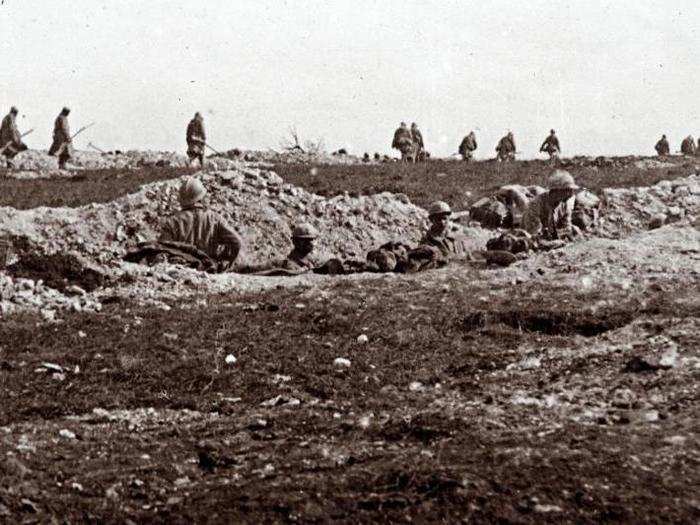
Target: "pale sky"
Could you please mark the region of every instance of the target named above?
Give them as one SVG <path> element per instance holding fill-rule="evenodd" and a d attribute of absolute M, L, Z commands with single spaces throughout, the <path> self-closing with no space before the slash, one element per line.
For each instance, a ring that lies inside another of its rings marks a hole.
<path fill-rule="evenodd" d="M 551 127 L 556 128 L 565 154 L 650 154 L 661 133 L 667 133 L 675 151 L 685 135 L 700 136 L 700 1 L 503 0 L 487 1 L 411 0 L 283 1 L 249 0 L 3 0 L 0 10 L 0 113 L 4 116 L 12 103 L 20 108 L 19 129 L 37 128 L 26 140 L 32 149 L 49 147 L 53 120 L 63 105 L 72 107 L 70 122 L 74 130 L 95 120 L 96 125 L 76 139 L 76 147 L 84 149 L 89 141 L 105 149 L 159 149 L 185 151 L 185 126 L 196 110 L 203 113 L 210 143 L 217 149 L 277 147 L 289 126 L 295 125 L 303 139 L 323 138 L 329 150 L 345 147 L 352 153 L 389 153 L 393 131 L 401 120 L 420 124 L 428 150 L 439 157 L 452 154 L 467 131 L 476 130 L 480 157 L 491 157 L 497 140 L 510 128 L 524 157 L 533 157 Z"/>

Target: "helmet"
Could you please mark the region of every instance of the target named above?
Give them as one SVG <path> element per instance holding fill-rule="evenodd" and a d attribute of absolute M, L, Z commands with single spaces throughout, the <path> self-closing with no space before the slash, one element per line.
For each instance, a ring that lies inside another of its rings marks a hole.
<path fill-rule="evenodd" d="M 18 111 L 17 107 L 13 106 L 10 109 L 10 113 L 17 114 L 18 112 Z"/>
<path fill-rule="evenodd" d="M 555 134 L 555 130 L 553 129 L 551 129 L 550 132 L 550 134 L 554 135 Z"/>
<path fill-rule="evenodd" d="M 65 114 L 71 113 L 70 112 L 70 108 L 66 107 L 63 107 L 61 112 Z"/>
<path fill-rule="evenodd" d="M 429 206 L 428 210 L 429 216 L 440 215 L 448 215 L 452 213 L 450 206 L 446 202 L 442 201 L 435 201 Z"/>
<path fill-rule="evenodd" d="M 318 235 L 317 231 L 310 224 L 304 223 L 300 223 L 295 226 L 292 233 L 292 238 L 303 239 L 317 239 Z"/>
<path fill-rule="evenodd" d="M 580 187 L 576 185 L 574 180 L 572 176 L 569 172 L 562 170 L 556 170 L 549 178 L 548 183 L 549 189 L 569 189 L 576 190 Z"/>
<path fill-rule="evenodd" d="M 179 199 L 182 208 L 187 208 L 202 200 L 206 196 L 207 190 L 199 179 L 189 177 L 185 179 L 182 184 L 179 191 Z"/>

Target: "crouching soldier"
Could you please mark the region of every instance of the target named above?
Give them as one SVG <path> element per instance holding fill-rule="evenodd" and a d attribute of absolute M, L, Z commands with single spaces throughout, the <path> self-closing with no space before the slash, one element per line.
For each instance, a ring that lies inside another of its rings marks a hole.
<path fill-rule="evenodd" d="M 313 270 L 317 265 L 313 255 L 314 243 L 318 237 L 317 231 L 309 224 L 302 223 L 295 226 L 292 232 L 292 237 L 293 249 L 282 263 L 280 268 L 293 272 L 303 272 Z"/>
<path fill-rule="evenodd" d="M 429 220 L 430 224 L 429 228 L 420 241 L 420 246 L 431 246 L 437 248 L 444 258 L 450 258 L 460 255 L 464 255 L 464 246 L 460 239 L 450 233 L 450 218 L 452 211 L 449 205 L 442 201 L 436 201 L 429 206 Z"/>
<path fill-rule="evenodd" d="M 185 178 L 179 190 L 180 211 L 169 218 L 164 223 L 159 241 L 183 243 L 191 245 L 203 252 L 215 261 L 226 261 L 230 263 L 236 260 L 242 246 L 242 242 L 238 234 L 220 217 L 214 212 L 206 208 L 204 202 L 207 192 L 201 181 L 195 178 Z"/>
<path fill-rule="evenodd" d="M 580 188 L 576 185 L 572 176 L 564 170 L 556 170 L 550 177 L 548 182 L 549 190 L 535 197 L 528 205 L 522 217 L 521 227 L 531 235 L 540 237 L 546 240 L 555 240 L 563 238 L 572 238 L 580 234 L 580 230 L 572 224 L 572 219 L 576 198 L 576 194 Z"/>

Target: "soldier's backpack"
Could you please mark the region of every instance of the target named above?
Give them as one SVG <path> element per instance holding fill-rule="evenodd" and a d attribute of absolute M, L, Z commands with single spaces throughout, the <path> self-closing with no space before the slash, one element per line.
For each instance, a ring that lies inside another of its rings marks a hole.
<path fill-rule="evenodd" d="M 503 226 L 508 214 L 508 209 L 503 203 L 493 198 L 485 197 L 473 204 L 469 210 L 470 219 L 479 222 L 484 228 L 498 228 Z"/>

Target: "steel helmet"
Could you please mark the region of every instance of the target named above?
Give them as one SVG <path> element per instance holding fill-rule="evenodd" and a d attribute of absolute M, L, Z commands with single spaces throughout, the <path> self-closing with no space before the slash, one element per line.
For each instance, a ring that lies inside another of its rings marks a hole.
<path fill-rule="evenodd" d="M 579 186 L 575 184 L 575 182 L 572 176 L 569 172 L 562 170 L 556 170 L 549 178 L 548 183 L 549 189 L 570 189 L 575 190 L 579 189 Z"/>
<path fill-rule="evenodd" d="M 293 230 L 292 234 L 292 238 L 303 239 L 317 239 L 318 235 L 317 231 L 309 224 L 305 223 L 301 223 L 296 225 Z"/>
<path fill-rule="evenodd" d="M 452 213 L 450 206 L 446 202 L 442 201 L 435 201 L 430 205 L 428 210 L 429 216 L 442 215 L 448 215 Z"/>
<path fill-rule="evenodd" d="M 207 195 L 207 190 L 199 179 L 189 177 L 184 180 L 179 191 L 179 199 L 182 208 L 187 208 L 202 200 Z"/>

